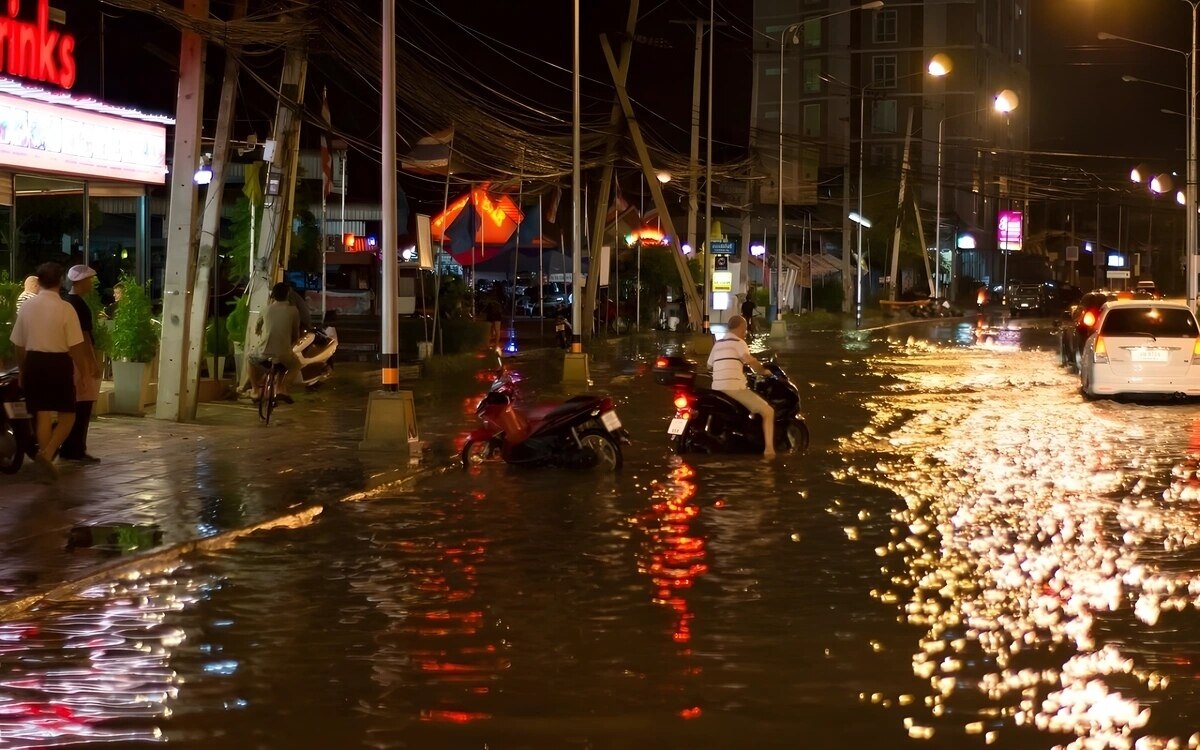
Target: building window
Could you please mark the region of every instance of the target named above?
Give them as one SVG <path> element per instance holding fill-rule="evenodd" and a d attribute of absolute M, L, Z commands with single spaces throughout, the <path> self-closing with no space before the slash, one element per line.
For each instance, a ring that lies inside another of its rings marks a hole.
<path fill-rule="evenodd" d="M 895 166 L 896 162 L 896 150 L 894 145 L 888 144 L 877 144 L 870 147 L 870 164 L 874 167 L 888 167 Z"/>
<path fill-rule="evenodd" d="M 805 104 L 803 111 L 803 135 L 806 136 L 816 137 L 821 135 L 821 114 L 822 108 L 820 104 Z"/>
<path fill-rule="evenodd" d="M 819 93 L 821 90 L 821 79 L 822 67 L 820 59 L 807 59 L 804 61 L 803 78 L 803 91 L 807 94 Z"/>
<path fill-rule="evenodd" d="M 871 129 L 873 133 L 879 133 L 888 134 L 897 132 L 897 102 L 893 100 L 880 100 L 872 102 L 872 116 Z"/>
<path fill-rule="evenodd" d="M 811 49 L 821 47 L 822 43 L 822 22 L 815 19 L 803 25 L 803 44 L 805 48 Z"/>
<path fill-rule="evenodd" d="M 894 55 L 878 55 L 872 57 L 872 86 L 876 88 L 895 88 L 896 84 L 896 79 L 897 57 Z"/>
<path fill-rule="evenodd" d="M 897 26 L 897 10 L 877 10 L 874 15 L 873 32 L 873 41 L 876 43 L 895 43 L 898 37 Z"/>

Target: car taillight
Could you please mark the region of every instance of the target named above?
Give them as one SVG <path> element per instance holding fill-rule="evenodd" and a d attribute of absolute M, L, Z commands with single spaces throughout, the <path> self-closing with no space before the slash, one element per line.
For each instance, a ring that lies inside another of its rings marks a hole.
<path fill-rule="evenodd" d="M 1093 311 L 1089 310 L 1083 314 L 1081 321 L 1084 326 L 1088 328 L 1094 327 L 1096 320 L 1096 316 Z"/>
<path fill-rule="evenodd" d="M 1192 364 L 1200 364 L 1200 337 L 1194 343 L 1193 349 L 1192 360 Z"/>
<path fill-rule="evenodd" d="M 1108 363 L 1109 359 L 1107 353 L 1106 343 L 1103 338 L 1098 336 L 1095 343 L 1095 347 L 1093 355 L 1093 361 L 1096 363 Z"/>
<path fill-rule="evenodd" d="M 656 359 L 655 363 L 655 367 L 661 369 L 665 369 L 668 365 L 669 361 L 666 357 L 661 357 Z"/>

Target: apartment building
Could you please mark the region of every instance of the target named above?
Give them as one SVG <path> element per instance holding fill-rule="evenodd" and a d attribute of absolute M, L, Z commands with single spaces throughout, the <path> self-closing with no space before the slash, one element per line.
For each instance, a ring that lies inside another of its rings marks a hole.
<path fill-rule="evenodd" d="M 764 217 L 778 199 L 781 186 L 785 205 L 814 207 L 819 203 L 851 203 L 840 212 L 844 216 L 855 207 L 860 148 L 865 175 L 876 180 L 891 174 L 898 182 L 910 111 L 912 118 L 910 185 L 917 190 L 922 205 L 927 244 L 932 245 L 937 193 L 939 128 L 943 155 L 941 244 L 946 264 L 956 236 L 970 234 L 977 248 L 956 254 L 956 273 L 978 279 L 997 275 L 1002 264 L 996 238 L 998 210 L 1022 210 L 1029 115 L 1027 106 L 999 116 L 992 106 L 997 93 L 1008 88 L 1026 105 L 1029 88 L 1029 0 L 945 0 L 937 3 L 888 1 L 880 8 L 863 10 L 848 0 L 755 0 L 755 89 L 752 140 L 765 175 L 758 195 Z M 953 70 L 942 78 L 927 73 L 930 59 L 938 52 L 949 57 Z M 780 123 L 783 139 L 780 170 Z"/>

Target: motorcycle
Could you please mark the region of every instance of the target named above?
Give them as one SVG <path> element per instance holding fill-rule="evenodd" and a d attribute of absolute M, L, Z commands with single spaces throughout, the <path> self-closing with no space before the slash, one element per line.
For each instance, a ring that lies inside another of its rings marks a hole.
<path fill-rule="evenodd" d="M 506 370 L 501 372 L 477 407 L 476 414 L 483 425 L 469 435 L 460 453 L 464 469 L 497 455 L 509 464 L 529 466 L 547 465 L 578 469 L 602 468 L 613 471 L 620 470 L 623 460 L 621 445 L 630 442 L 609 396 L 577 395 L 560 404 L 545 405 L 520 411 L 516 407 L 518 377 Z"/>
<path fill-rule="evenodd" d="M 657 358 L 653 371 L 656 383 L 673 387 L 675 391 L 674 405 L 676 410 L 667 430 L 672 448 L 679 453 L 762 453 L 764 448 L 761 418 L 751 415 L 747 408 L 724 393 L 711 389 L 709 376 L 697 376 L 695 363 L 682 357 L 670 356 Z M 809 431 L 801 411 L 801 399 L 797 388 L 774 361 L 763 363 L 770 376 L 752 376 L 751 388 L 768 402 L 775 411 L 775 450 L 805 451 L 809 444 Z"/>
<path fill-rule="evenodd" d="M 0 373 L 0 473 L 13 474 L 20 469 L 26 456 L 33 458 L 37 453 L 37 445 L 30 414 L 26 406 L 23 393 L 18 382 L 18 368 L 13 368 Z"/>
<path fill-rule="evenodd" d="M 556 317 L 555 326 L 555 340 L 558 347 L 565 350 L 569 348 L 572 340 L 573 330 L 571 322 L 565 316 L 561 314 Z"/>
<path fill-rule="evenodd" d="M 338 347 L 337 332 L 331 327 L 321 329 L 315 329 L 304 333 L 294 346 L 293 351 L 300 363 L 297 381 L 309 388 L 314 388 L 332 376 L 332 358 Z"/>

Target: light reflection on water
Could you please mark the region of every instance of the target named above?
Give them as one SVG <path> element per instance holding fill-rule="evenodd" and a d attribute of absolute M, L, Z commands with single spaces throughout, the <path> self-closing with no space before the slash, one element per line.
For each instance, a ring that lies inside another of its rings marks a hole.
<path fill-rule="evenodd" d="M 914 695 L 864 692 L 863 700 L 899 708 L 908 735 L 955 747 L 969 735 L 986 744 L 1106 748 L 1197 747 L 1195 672 L 1191 656 L 1200 582 L 1196 545 L 1200 538 L 1200 515 L 1187 503 L 1197 496 L 1196 468 L 1200 453 L 1200 408 L 1083 402 L 1072 379 L 1056 368 L 1057 357 L 1044 352 L 979 353 L 973 360 L 922 347 L 901 347 L 875 363 L 897 377 L 897 385 L 875 401 L 875 424 L 844 442 L 848 467 L 861 481 L 893 490 L 904 502 L 891 515 L 890 528 L 852 529 L 852 536 L 875 546 L 886 582 L 874 595 L 923 632 L 912 653 L 912 672 L 925 686 Z M 1021 738 L 1030 730 L 1046 733 L 1044 742 Z"/>

